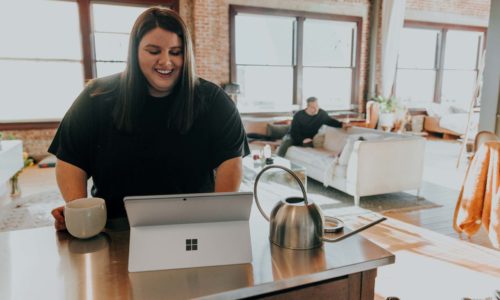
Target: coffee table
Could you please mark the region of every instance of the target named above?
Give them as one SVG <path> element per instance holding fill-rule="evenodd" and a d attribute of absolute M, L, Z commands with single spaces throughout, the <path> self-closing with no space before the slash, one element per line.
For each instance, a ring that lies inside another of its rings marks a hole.
<path fill-rule="evenodd" d="M 273 183 L 295 188 L 300 191 L 299 187 L 294 178 L 288 173 L 281 169 L 276 168 L 266 171 L 261 177 L 259 181 L 259 185 L 264 182 Z M 243 181 L 246 183 L 254 184 L 255 179 L 260 172 L 267 164 L 262 164 L 260 160 L 254 161 L 252 157 L 248 156 L 243 158 Z M 273 165 L 279 165 L 287 168 L 294 172 L 301 181 L 306 189 L 307 191 L 307 179 L 305 167 L 299 165 L 279 156 L 273 156 Z"/>

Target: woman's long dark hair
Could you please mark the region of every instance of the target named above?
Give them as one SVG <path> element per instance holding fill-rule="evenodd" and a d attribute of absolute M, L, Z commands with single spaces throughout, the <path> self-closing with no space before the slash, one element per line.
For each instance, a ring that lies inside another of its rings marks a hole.
<path fill-rule="evenodd" d="M 113 113 L 113 118 L 115 126 L 119 129 L 129 132 L 133 131 L 140 113 L 143 101 L 148 92 L 148 83 L 140 68 L 138 60 L 138 51 L 140 42 L 147 33 L 156 28 L 160 28 L 177 34 L 183 43 L 183 51 L 184 61 L 181 75 L 172 91 L 175 95 L 171 109 L 165 117 L 168 121 L 169 127 L 177 130 L 181 133 L 185 133 L 191 128 L 197 113 L 197 106 L 195 103 L 195 87 L 197 80 L 191 36 L 186 25 L 179 15 L 174 11 L 170 9 L 161 7 L 152 7 L 143 12 L 137 19 L 131 31 L 126 69 L 121 75 L 117 96 L 118 100 L 115 105 Z"/>

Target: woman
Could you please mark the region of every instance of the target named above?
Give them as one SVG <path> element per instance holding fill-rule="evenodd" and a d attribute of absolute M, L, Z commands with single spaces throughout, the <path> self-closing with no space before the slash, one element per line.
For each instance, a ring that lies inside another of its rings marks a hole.
<path fill-rule="evenodd" d="M 167 8 L 153 7 L 142 13 L 136 21 L 131 32 L 127 64 L 125 71 L 119 74 L 91 81 L 76 100 L 63 119 L 49 150 L 57 156 L 56 178 L 64 200 L 69 201 L 87 196 L 87 178 L 93 179 L 92 195 L 106 199 L 108 220 L 126 217 L 122 198 L 133 195 L 169 194 L 238 191 L 242 176 L 241 157 L 249 152 L 245 134 L 239 114 L 232 101 L 218 86 L 196 76 L 191 38 L 188 29 L 177 13 Z M 65 229 L 63 206 L 52 210 L 57 230 Z"/>

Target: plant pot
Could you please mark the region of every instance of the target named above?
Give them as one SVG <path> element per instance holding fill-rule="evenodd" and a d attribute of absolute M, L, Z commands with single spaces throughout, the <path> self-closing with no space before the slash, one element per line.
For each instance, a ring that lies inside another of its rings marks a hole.
<path fill-rule="evenodd" d="M 392 128 L 394 125 L 395 114 L 393 113 L 380 113 L 379 116 L 379 126 L 388 128 Z"/>

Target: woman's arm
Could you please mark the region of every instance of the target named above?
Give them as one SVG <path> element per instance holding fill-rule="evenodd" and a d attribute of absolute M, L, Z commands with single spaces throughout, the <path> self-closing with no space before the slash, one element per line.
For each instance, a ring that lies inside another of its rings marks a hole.
<path fill-rule="evenodd" d="M 65 202 L 68 202 L 75 199 L 87 197 L 87 175 L 85 171 L 73 165 L 58 159 L 56 165 L 56 177 L 59 188 Z M 58 230 L 65 230 L 64 207 L 63 205 L 52 210 L 52 214 L 55 219 L 54 227 Z"/>
<path fill-rule="evenodd" d="M 238 191 L 241 183 L 242 177 L 242 157 L 234 157 L 236 158 L 229 159 L 220 164 L 216 171 L 215 186 L 215 192 L 234 192 Z"/>
<path fill-rule="evenodd" d="M 71 164 L 58 159 L 56 166 L 56 177 L 59 188 L 63 197 L 66 202 L 80 198 L 87 197 L 87 176 L 86 172 L 79 168 Z"/>

